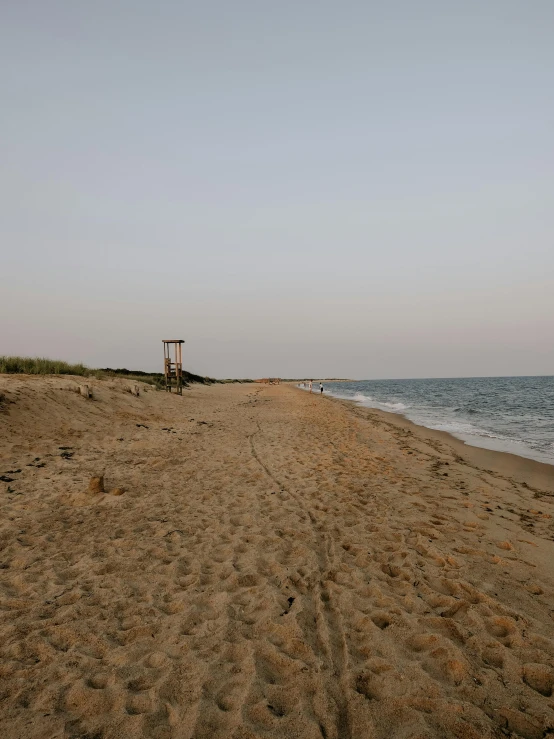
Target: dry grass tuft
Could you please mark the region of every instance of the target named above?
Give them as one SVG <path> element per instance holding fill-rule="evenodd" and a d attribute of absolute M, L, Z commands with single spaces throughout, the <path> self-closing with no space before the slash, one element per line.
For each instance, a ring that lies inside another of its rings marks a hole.
<path fill-rule="evenodd" d="M 37 357 L 0 356 L 0 373 L 15 374 L 38 374 L 42 375 L 53 374 L 67 374 L 85 376 L 96 375 L 97 371 L 89 369 L 81 363 L 71 364 L 63 361 Z"/>

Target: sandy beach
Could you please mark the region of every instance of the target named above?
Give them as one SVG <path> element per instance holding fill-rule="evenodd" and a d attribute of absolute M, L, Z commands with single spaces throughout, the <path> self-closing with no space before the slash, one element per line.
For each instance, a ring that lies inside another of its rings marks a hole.
<path fill-rule="evenodd" d="M 139 397 L 129 394 L 125 380 L 91 380 L 92 400 L 75 392 L 83 378 L 0 376 L 0 736 L 6 739 L 374 739 L 517 737 L 539 739 L 554 733 L 554 467 L 496 452 L 468 447 L 450 436 L 418 427 L 399 417 L 299 390 L 293 386 L 226 385 L 192 386 L 179 398 L 141 385 Z M 89 491 L 90 478 L 104 476 L 105 492 Z"/>

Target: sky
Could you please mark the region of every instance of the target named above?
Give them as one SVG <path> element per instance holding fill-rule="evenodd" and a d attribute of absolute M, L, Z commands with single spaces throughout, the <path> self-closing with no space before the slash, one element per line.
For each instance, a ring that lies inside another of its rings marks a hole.
<path fill-rule="evenodd" d="M 23 0 L 0 4 L 0 354 L 38 355 L 101 366 L 162 371 L 162 338 L 184 338 L 184 365 L 188 370 L 216 377 L 315 377 L 382 378 L 554 374 L 554 3 L 550 0 L 437 0 L 253 1 L 48 0 Z"/>

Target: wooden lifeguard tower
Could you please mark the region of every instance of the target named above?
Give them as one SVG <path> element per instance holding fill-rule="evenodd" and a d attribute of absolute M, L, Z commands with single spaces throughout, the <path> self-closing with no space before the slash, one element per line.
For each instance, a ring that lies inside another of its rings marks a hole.
<path fill-rule="evenodd" d="M 164 368 L 165 388 L 167 392 L 172 392 L 172 387 L 175 386 L 177 394 L 182 395 L 182 344 L 185 343 L 184 340 L 162 340 L 164 345 Z M 171 346 L 174 345 L 174 362 L 171 358 Z"/>

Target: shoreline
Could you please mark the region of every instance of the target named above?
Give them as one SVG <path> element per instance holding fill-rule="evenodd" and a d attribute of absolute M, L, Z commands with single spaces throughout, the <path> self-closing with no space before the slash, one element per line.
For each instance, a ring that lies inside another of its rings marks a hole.
<path fill-rule="evenodd" d="M 402 414 L 385 411 L 381 409 L 362 406 L 354 400 L 337 397 L 329 393 L 325 397 L 330 400 L 346 405 L 370 417 L 374 416 L 386 422 L 403 429 L 408 429 L 418 436 L 437 440 L 448 444 L 458 456 L 465 459 L 472 465 L 501 474 L 508 474 L 523 484 L 533 488 L 545 488 L 550 492 L 554 493 L 554 464 L 550 464 L 504 451 L 490 449 L 470 444 L 448 432 L 434 429 L 415 423 Z"/>
<path fill-rule="evenodd" d="M 434 430 L 442 430 L 470 446 L 510 454 L 554 466 L 553 420 L 551 415 L 552 403 L 553 375 L 515 377 L 423 378 L 392 380 L 366 380 L 352 381 L 346 389 L 339 383 L 316 380 L 325 384 L 325 391 L 335 397 L 358 402 L 364 407 L 378 409 L 404 417 L 416 424 Z M 522 398 L 526 404 L 524 409 L 520 404 Z M 489 396 L 482 403 L 482 394 Z"/>
<path fill-rule="evenodd" d="M 412 420 L 406 416 L 403 412 L 398 412 L 386 411 L 382 409 L 363 405 L 352 398 L 346 398 L 335 395 L 330 391 L 326 391 L 325 395 L 328 397 L 354 404 L 358 407 L 373 412 L 384 413 L 387 417 L 391 416 L 402 419 L 415 426 L 439 434 L 443 434 L 467 447 L 485 451 L 493 452 L 524 460 L 548 467 L 552 467 L 554 473 L 554 460 L 550 462 L 545 461 L 521 454 L 516 451 L 512 451 L 508 449 L 494 448 L 495 441 L 484 441 L 482 437 L 475 435 L 461 433 L 457 436 L 453 432 L 434 429 Z M 503 441 L 498 441 L 498 446 L 502 445 Z M 509 444 L 509 440 L 506 440 L 506 444 Z M 491 446 L 485 446 L 488 442 Z"/>

